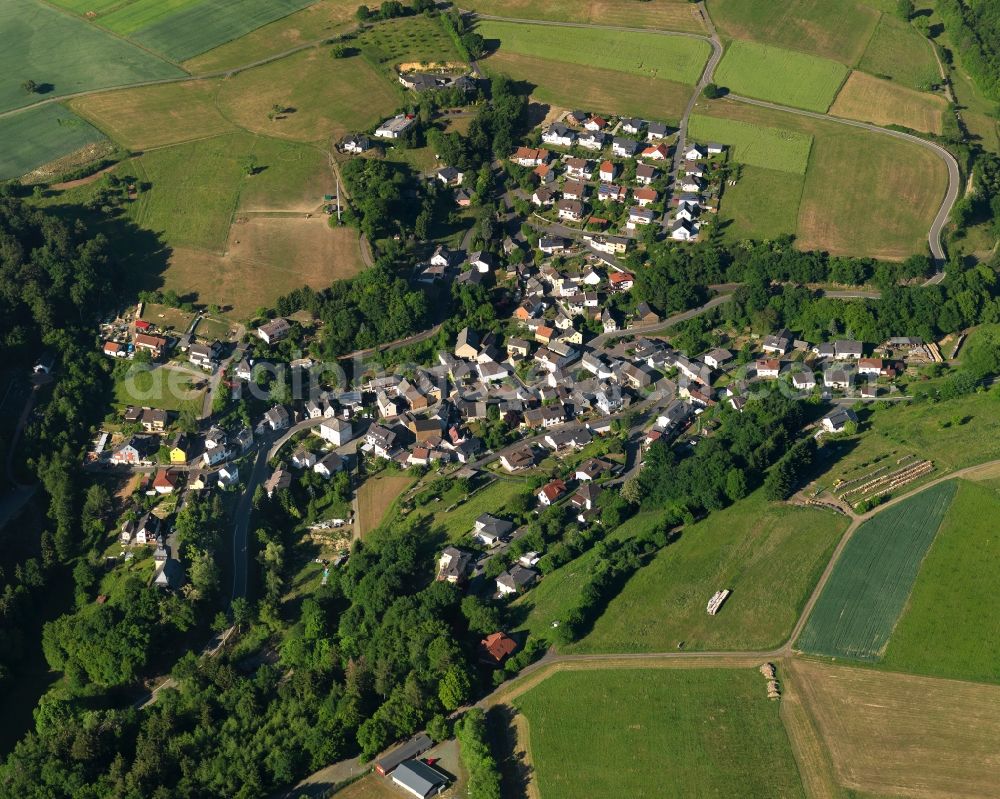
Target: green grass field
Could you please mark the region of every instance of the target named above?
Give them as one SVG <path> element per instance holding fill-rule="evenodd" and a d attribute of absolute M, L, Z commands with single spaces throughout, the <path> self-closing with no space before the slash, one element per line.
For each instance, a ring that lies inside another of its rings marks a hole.
<path fill-rule="evenodd" d="M 956 486 L 953 481 L 947 481 L 924 491 L 878 514 L 858 528 L 842 553 L 796 645 L 801 650 L 815 654 L 876 662 L 882 655 L 910 594 L 925 555 L 955 494 Z"/>
<path fill-rule="evenodd" d="M 114 395 L 115 403 L 120 406 L 133 405 L 150 407 L 179 412 L 186 410 L 198 415 L 201 410 L 204 393 L 204 389 L 194 389 L 191 376 L 186 373 L 159 367 L 149 371 L 139 371 L 116 381 L 114 387 Z"/>
<path fill-rule="evenodd" d="M 791 748 L 779 715 L 779 704 L 766 699 L 764 681 L 756 670 L 704 669 L 629 670 L 556 672 L 513 703 L 528 719 L 531 755 L 539 793 L 547 799 L 576 799 L 582 796 L 607 797 L 715 797 L 738 796 L 742 799 L 792 799 L 805 796 Z"/>
<path fill-rule="evenodd" d="M 736 120 L 767 128 L 787 129 L 812 136 L 813 142 L 799 209 L 796 247 L 805 250 L 824 250 L 836 255 L 861 255 L 897 260 L 926 251 L 927 232 L 944 196 L 947 184 L 947 169 L 937 156 L 920 146 L 835 123 L 725 100 L 698 103 L 698 114 Z M 879 214 L 870 214 L 867 208 L 879 208 Z"/>
<path fill-rule="evenodd" d="M 500 40 L 500 51 L 547 58 L 556 57 L 562 62 L 606 69 L 688 84 L 697 82 L 710 53 L 709 45 L 701 40 L 645 33 L 537 26 L 483 20 L 476 29 L 486 38 Z"/>
<path fill-rule="evenodd" d="M 99 25 L 121 35 L 127 36 L 145 27 L 161 22 L 186 9 L 199 4 L 202 0 L 133 0 L 99 17 Z"/>
<path fill-rule="evenodd" d="M 922 565 L 907 606 L 891 638 L 881 665 L 890 670 L 961 679 L 1000 681 L 1000 614 L 995 613 L 997 576 L 1000 572 L 1000 532 L 996 523 L 1000 516 L 1000 491 L 993 487 L 959 480 L 957 494 Z"/>
<path fill-rule="evenodd" d="M 525 81 L 533 86 L 532 97 L 541 102 L 568 109 L 578 107 L 608 114 L 633 115 L 677 124 L 691 95 L 691 87 L 685 84 L 638 75 L 626 74 L 609 69 L 600 69 L 514 53 L 498 52 L 478 63 L 489 72 L 505 74 L 517 80 Z"/>
<path fill-rule="evenodd" d="M 800 199 L 804 182 L 802 176 L 780 171 L 745 165 L 736 186 L 726 186 L 720 205 L 720 219 L 725 223 L 724 232 L 725 238 L 731 242 L 749 239 L 773 239 L 779 236 L 795 233 Z M 766 196 L 766 203 L 760 200 Z"/>
<path fill-rule="evenodd" d="M 929 41 L 917 31 L 915 27 L 890 14 L 883 14 L 873 36 L 858 65 L 859 69 L 877 76 L 885 76 L 906 86 L 919 89 L 927 81 L 936 82 L 940 79 L 937 65 Z"/>
<path fill-rule="evenodd" d="M 100 15 L 120 5 L 123 0 L 53 0 L 53 4 L 59 6 L 82 16 L 90 12 Z"/>
<path fill-rule="evenodd" d="M 715 73 L 715 83 L 729 88 L 732 92 L 777 103 L 824 113 L 832 103 L 848 72 L 845 66 L 834 61 L 785 49 L 738 40 L 730 44 Z"/>
<path fill-rule="evenodd" d="M 444 513 L 441 505 L 449 500 L 427 506 L 423 509 L 438 510 L 432 525 L 444 529 L 449 541 L 456 542 L 468 537 L 473 529 L 475 519 L 484 512 L 506 517 L 505 508 L 512 498 L 529 490 L 526 482 L 503 479 L 498 479 L 484 489 L 474 494 L 464 503 L 448 513 Z"/>
<path fill-rule="evenodd" d="M 235 39 L 273 21 L 297 11 L 310 4 L 314 0 L 196 0 L 171 0 L 178 8 L 166 16 L 159 15 L 163 0 L 140 0 L 126 7 L 128 15 L 120 21 L 135 41 L 175 61 L 184 61 Z M 99 20 L 104 25 L 115 15 L 111 14 Z"/>
<path fill-rule="evenodd" d="M 835 60 L 849 66 L 855 65 L 865 51 L 879 18 L 879 9 L 873 8 L 871 3 L 848 0 L 736 0 L 710 0 L 707 6 L 719 31 L 732 38 L 745 39 L 800 51 Z"/>
<path fill-rule="evenodd" d="M 0 119 L 0 140 L 5 144 L 0 150 L 0 179 L 19 177 L 33 169 L 105 138 L 97 129 L 59 104 L 52 104 Z"/>
<path fill-rule="evenodd" d="M 86 22 L 35 0 L 0 0 L 0 28 L 3 32 L 4 47 L 0 51 L 0 111 L 32 104 L 45 97 L 60 96 L 93 89 L 131 84 L 140 81 L 183 76 L 180 69 Z M 21 88 L 23 81 L 31 79 L 40 87 L 51 87 L 43 94 L 28 94 Z"/>
<path fill-rule="evenodd" d="M 701 141 L 717 141 L 733 147 L 732 157 L 738 162 L 758 167 L 800 175 L 805 174 L 812 145 L 812 137 L 806 134 L 786 129 L 765 127 L 732 120 L 693 114 L 689 122 L 689 136 Z"/>
<path fill-rule="evenodd" d="M 575 652 L 659 652 L 676 650 L 681 641 L 686 650 L 735 649 L 763 649 L 781 644 L 790 633 L 809 594 L 847 524 L 845 518 L 824 510 L 767 503 L 759 492 L 683 531 L 680 540 L 661 551 L 649 564 L 639 570 L 611 602 L 588 636 L 566 649 Z M 733 593 L 717 616 L 709 616 L 704 608 L 709 598 L 721 588 L 729 588 Z M 562 569 L 577 571 L 573 562 Z M 538 619 L 539 627 L 552 620 Z"/>

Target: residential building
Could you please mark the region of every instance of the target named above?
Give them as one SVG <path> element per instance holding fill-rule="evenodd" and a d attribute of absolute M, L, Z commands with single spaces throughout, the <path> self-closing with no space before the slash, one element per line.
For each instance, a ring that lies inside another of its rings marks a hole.
<path fill-rule="evenodd" d="M 512 654 L 517 648 L 517 643 L 503 632 L 495 632 L 482 639 L 479 645 L 480 661 L 492 666 L 500 666 L 506 658 Z"/>
<path fill-rule="evenodd" d="M 780 375 L 781 364 L 779 360 L 775 359 L 758 359 L 756 362 L 756 373 L 758 378 L 765 379 L 775 379 Z"/>
<path fill-rule="evenodd" d="M 257 334 L 266 344 L 270 345 L 284 339 L 289 335 L 291 328 L 289 323 L 283 318 L 279 317 L 256 329 Z"/>
<path fill-rule="evenodd" d="M 496 578 L 497 591 L 502 596 L 507 596 L 519 593 L 533 584 L 538 576 L 538 572 L 515 563 L 508 571 L 503 573 Z"/>
<path fill-rule="evenodd" d="M 838 433 L 843 432 L 848 424 L 857 424 L 858 419 L 854 411 L 848 408 L 840 408 L 838 407 L 824 417 L 821 421 L 822 428 L 826 431 L 832 433 Z"/>
<path fill-rule="evenodd" d="M 437 580 L 457 584 L 464 582 L 467 577 L 473 558 L 472 553 L 450 546 L 444 549 L 438 559 L 438 565 Z"/>
<path fill-rule="evenodd" d="M 336 418 L 327 418 L 315 429 L 315 433 L 325 440 L 337 447 L 339 447 L 349 442 L 353 437 L 353 430 L 351 422 L 347 420 Z"/>
<path fill-rule="evenodd" d="M 562 497 L 566 492 L 567 488 L 565 482 L 560 479 L 556 479 L 549 482 L 538 491 L 537 496 L 539 503 L 543 506 L 549 506 Z"/>
<path fill-rule="evenodd" d="M 399 114 L 382 122 L 375 130 L 374 135 L 378 138 L 394 140 L 401 138 L 406 131 L 415 123 L 415 116 L 408 114 Z"/>

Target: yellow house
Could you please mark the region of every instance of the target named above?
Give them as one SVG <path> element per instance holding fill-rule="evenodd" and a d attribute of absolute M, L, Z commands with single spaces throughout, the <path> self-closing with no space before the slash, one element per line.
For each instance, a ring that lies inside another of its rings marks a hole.
<path fill-rule="evenodd" d="M 170 445 L 169 458 L 171 464 L 185 464 L 189 459 L 191 447 L 186 435 L 179 434 Z"/>

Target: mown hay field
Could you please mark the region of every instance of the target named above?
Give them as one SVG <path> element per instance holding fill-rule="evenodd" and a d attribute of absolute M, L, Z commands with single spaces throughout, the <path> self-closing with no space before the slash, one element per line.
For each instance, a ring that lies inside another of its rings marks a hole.
<path fill-rule="evenodd" d="M 710 54 L 709 44 L 698 39 L 649 33 L 580 28 L 565 28 L 501 22 L 486 20 L 477 25 L 477 31 L 488 40 L 499 40 L 501 52 L 511 52 L 543 58 L 557 55 L 560 61 L 688 84 L 696 84 Z"/>
<path fill-rule="evenodd" d="M 1000 687 L 906 675 L 793 659 L 786 662 L 789 675 L 814 719 L 825 749 L 829 752 L 838 784 L 864 796 L 902 796 L 926 799 L 994 799 L 1000 780 L 1000 760 L 997 756 L 997 742 L 1000 738 Z"/>
<path fill-rule="evenodd" d="M 242 66 L 306 43 L 332 37 L 346 30 L 353 20 L 357 4 L 352 0 L 320 0 L 311 5 L 184 62 L 183 67 L 194 75 Z"/>
<path fill-rule="evenodd" d="M 362 535 L 371 532 L 378 527 L 400 495 L 414 483 L 414 478 L 405 474 L 395 473 L 382 473 L 367 479 L 358 490 L 358 505 L 359 519 L 355 521 Z"/>
<path fill-rule="evenodd" d="M 872 662 L 880 659 L 911 593 L 918 571 L 955 494 L 956 484 L 948 480 L 917 494 L 877 514 L 858 528 L 844 549 L 796 644 L 797 649 L 810 653 Z"/>
<path fill-rule="evenodd" d="M 98 20 L 113 30 L 121 28 L 135 41 L 177 62 L 184 61 L 242 36 L 260 27 L 297 11 L 310 4 L 314 0 L 196 0 L 174 0 L 176 5 L 169 14 L 162 15 L 162 0 L 137 0 L 131 4 Z M 122 19 L 116 19 L 116 14 L 123 14 Z"/>
<path fill-rule="evenodd" d="M 216 100 L 223 115 L 241 127 L 269 136 L 305 142 L 328 142 L 352 131 L 365 130 L 390 114 L 401 104 L 402 91 L 360 57 L 333 59 L 326 50 L 308 50 L 275 62 L 242 72 L 223 81 Z M 290 110 L 271 119 L 274 105 Z"/>
<path fill-rule="evenodd" d="M 855 65 L 864 52 L 880 17 L 879 11 L 867 3 L 850 0 L 734 0 L 710 0 L 709 10 L 718 29 L 727 36 L 737 39 L 745 39 L 800 51 L 835 60 L 849 66 Z"/>
<path fill-rule="evenodd" d="M 692 138 L 702 142 L 717 141 L 732 147 L 732 159 L 744 164 L 801 175 L 806 173 L 813 138 L 808 134 L 781 128 L 771 128 L 738 121 L 694 114 L 690 117 L 688 132 Z"/>
<path fill-rule="evenodd" d="M 891 638 L 881 665 L 888 670 L 981 681 L 1000 681 L 1000 614 L 995 612 L 997 576 L 1000 572 L 1000 491 L 991 486 L 959 480 L 957 493 L 921 568 L 906 608 Z"/>
<path fill-rule="evenodd" d="M 4 143 L 0 151 L 0 179 L 20 177 L 35 168 L 48 163 L 93 143 L 106 140 L 103 134 L 87 122 L 59 104 L 51 104 L 0 119 L 0 142 Z"/>
<path fill-rule="evenodd" d="M 0 111 L 30 105 L 43 97 L 61 96 L 82 91 L 130 84 L 141 81 L 184 76 L 179 68 L 85 21 L 35 0 L 0 0 L 0 24 L 4 45 L 0 50 Z M 28 78 L 45 89 L 44 95 L 27 93 L 21 86 Z"/>
<path fill-rule="evenodd" d="M 718 84 L 729 88 L 732 92 L 781 104 L 819 112 L 827 112 L 848 73 L 847 68 L 835 61 L 786 49 L 739 40 L 730 43 L 715 73 L 714 80 Z"/>
<path fill-rule="evenodd" d="M 679 540 L 667 546 L 632 576 L 582 640 L 559 650 L 577 653 L 650 652 L 676 651 L 681 642 L 685 650 L 763 649 L 782 644 L 789 635 L 808 596 L 847 524 L 844 518 L 828 511 L 767 503 L 758 492 L 682 531 Z M 532 630 L 542 634 L 559 615 L 579 600 L 579 592 L 593 561 L 587 554 L 550 574 L 520 601 L 533 608 L 527 623 Z M 711 595 L 726 587 L 733 592 L 717 616 L 708 616 L 705 607 Z M 633 534 L 655 523 L 656 513 L 646 513 L 625 524 L 634 525 Z"/>
<path fill-rule="evenodd" d="M 755 669 L 700 669 L 623 669 L 556 672 L 513 702 L 526 718 L 530 732 L 531 758 L 540 794 L 547 799 L 575 799 L 580 796 L 687 797 L 739 796 L 744 798 L 805 797 L 787 735 L 780 720 L 778 703 L 766 699 L 765 682 Z"/>
<path fill-rule="evenodd" d="M 681 83 L 557 61 L 514 53 L 498 52 L 479 63 L 489 72 L 505 74 L 517 80 L 525 81 L 533 86 L 532 97 L 541 102 L 568 110 L 579 106 L 598 113 L 632 115 L 677 124 L 692 93 L 692 87 Z"/>
<path fill-rule="evenodd" d="M 832 115 L 886 126 L 897 125 L 924 132 L 939 134 L 943 131 L 944 115 L 947 111 L 947 101 L 942 97 L 914 90 L 890 81 L 881 80 L 865 73 L 854 71 L 845 83 L 829 111 Z"/>
<path fill-rule="evenodd" d="M 482 13 L 511 18 L 547 20 L 602 25 L 613 25 L 701 33 L 705 32 L 704 24 L 696 9 L 686 0 L 654 0 L 638 3 L 633 0 L 470 0 L 462 6 Z"/>
<path fill-rule="evenodd" d="M 932 152 L 916 144 L 832 122 L 725 100 L 699 103 L 697 114 L 732 119 L 770 128 L 782 128 L 812 135 L 813 142 L 799 209 L 796 246 L 802 250 L 819 249 L 838 255 L 868 256 L 896 260 L 926 251 L 928 231 L 948 187 L 945 164 Z"/>
<path fill-rule="evenodd" d="M 113 91 L 72 99 L 69 104 L 72 109 L 98 126 L 116 141 L 133 151 L 137 151 L 204 138 L 235 131 L 236 127 L 220 113 L 214 102 L 220 85 L 218 80 L 182 82 Z"/>

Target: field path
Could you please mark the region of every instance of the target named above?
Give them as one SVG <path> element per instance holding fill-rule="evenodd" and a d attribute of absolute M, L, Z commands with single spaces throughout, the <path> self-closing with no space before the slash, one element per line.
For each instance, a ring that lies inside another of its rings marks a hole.
<path fill-rule="evenodd" d="M 942 232 L 960 192 L 960 171 L 957 161 L 947 149 L 927 139 L 868 123 L 845 119 L 733 94 L 726 94 L 727 99 L 747 104 L 849 126 L 907 141 L 929 150 L 943 161 L 948 171 L 948 187 L 927 235 L 929 248 L 939 270 L 925 285 L 939 283 L 943 280 L 946 255 L 942 242 Z M 703 18 L 710 35 L 655 29 L 644 29 L 621 26 L 513 18 L 467 12 L 479 19 L 510 22 L 531 25 L 577 28 L 593 28 L 616 31 L 652 33 L 700 39 L 710 44 L 714 51 L 680 121 L 677 146 L 672 167 L 672 174 L 676 174 L 685 141 L 688 119 L 704 87 L 710 82 L 723 53 L 723 46 L 703 1 L 696 6 Z"/>

